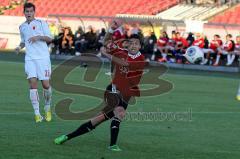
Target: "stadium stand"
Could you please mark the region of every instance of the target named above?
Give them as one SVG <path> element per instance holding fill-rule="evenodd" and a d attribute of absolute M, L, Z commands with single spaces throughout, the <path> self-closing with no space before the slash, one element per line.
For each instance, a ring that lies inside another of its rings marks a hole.
<path fill-rule="evenodd" d="M 239 4 L 232 9 L 225 11 L 225 12 L 214 17 L 210 22 L 218 23 L 229 24 L 240 24 L 240 20 L 239 16 L 240 12 L 240 4 Z"/>
<path fill-rule="evenodd" d="M 72 1 L 66 0 L 57 1 L 55 0 L 35 0 L 34 3 L 38 6 L 37 17 L 45 17 L 49 14 L 68 14 L 77 15 L 100 16 L 113 16 L 120 13 L 129 14 L 144 14 L 151 15 L 156 14 L 177 4 L 179 0 L 161 0 L 163 1 L 155 0 L 119 0 L 121 1 L 115 0 L 70 0 Z M 13 10 L 8 10 L 4 12 L 4 15 L 19 16 L 23 16 L 22 11 L 22 7 L 18 7 Z M 0 1 L 8 1 L 6 0 L 0 0 Z"/>
<path fill-rule="evenodd" d="M 10 1 L 8 0 L 1 0 L 0 3 L 1 1 L 1 6 L 6 6 L 10 4 Z"/>
<path fill-rule="evenodd" d="M 187 19 L 200 20 L 205 20 L 227 9 L 228 7 L 227 5 L 223 5 L 219 7 L 213 6 L 204 6 L 190 5 L 180 4 L 158 14 L 156 15 L 163 19 L 174 20 L 183 20 Z"/>
<path fill-rule="evenodd" d="M 0 15 L 3 15 L 6 11 L 15 9 L 16 7 L 21 6 L 19 5 L 23 2 L 22 1 L 10 0 L 0 0 Z"/>

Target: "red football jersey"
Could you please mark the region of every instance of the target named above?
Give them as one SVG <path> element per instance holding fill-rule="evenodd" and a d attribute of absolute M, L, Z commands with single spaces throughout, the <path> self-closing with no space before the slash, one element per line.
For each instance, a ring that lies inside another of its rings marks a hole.
<path fill-rule="evenodd" d="M 198 46 L 200 48 L 204 48 L 204 38 L 198 38 L 200 39 L 196 39 L 193 43 L 192 45 L 194 46 Z"/>
<path fill-rule="evenodd" d="M 123 97 L 140 96 L 140 91 L 138 86 L 140 82 L 145 64 L 145 59 L 143 55 L 139 52 L 135 55 L 128 54 L 128 52 L 123 50 L 116 53 L 113 56 L 117 57 L 127 62 L 128 62 L 129 66 L 128 67 L 122 66 L 119 65 L 113 62 L 113 63 L 115 67 L 114 77 L 113 78 L 112 83 L 116 85 L 117 89 L 120 91 L 123 96 Z"/>
<path fill-rule="evenodd" d="M 223 46 L 223 49 L 227 51 L 232 51 L 236 48 L 234 48 L 234 44 L 232 40 L 228 40 L 230 41 L 226 41 Z"/>
<path fill-rule="evenodd" d="M 210 44 L 210 48 L 215 51 L 216 51 L 218 47 L 222 46 L 222 40 L 212 40 Z"/>
<path fill-rule="evenodd" d="M 178 47 L 183 47 L 181 46 L 185 47 L 188 47 L 188 42 L 185 38 L 181 37 L 180 38 L 176 38 L 175 40 Z"/>
<path fill-rule="evenodd" d="M 236 43 L 235 46 L 235 50 L 240 50 L 240 43 Z"/>
<path fill-rule="evenodd" d="M 174 47 L 175 47 L 176 43 L 175 39 L 176 41 L 175 37 L 174 39 L 170 39 L 168 40 L 168 44 L 167 45 Z"/>
<path fill-rule="evenodd" d="M 159 47 L 163 47 L 166 46 L 168 42 L 168 38 L 160 37 L 158 41 L 157 40 L 157 44 Z"/>

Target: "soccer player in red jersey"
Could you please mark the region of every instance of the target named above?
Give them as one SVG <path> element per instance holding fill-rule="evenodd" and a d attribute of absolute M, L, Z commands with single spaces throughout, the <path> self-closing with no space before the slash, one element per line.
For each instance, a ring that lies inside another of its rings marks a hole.
<path fill-rule="evenodd" d="M 203 47 L 204 49 L 204 39 L 202 35 L 200 34 L 202 33 L 196 33 L 196 41 L 195 39 L 192 45 L 195 46 L 197 46 L 202 49 Z"/>
<path fill-rule="evenodd" d="M 215 33 L 214 38 L 210 43 L 209 49 L 202 49 L 204 53 L 205 55 L 206 53 L 206 57 L 202 64 L 207 64 L 211 57 L 212 59 L 213 57 L 216 58 L 217 52 L 217 48 L 222 46 L 223 43 L 219 35 L 217 33 L 216 35 Z M 210 65 L 212 62 L 213 61 L 210 61 Z"/>
<path fill-rule="evenodd" d="M 227 64 L 225 65 L 229 66 L 231 65 L 235 58 L 235 54 L 231 54 L 234 52 L 235 47 L 235 43 L 232 39 L 232 35 L 231 34 L 227 34 L 226 37 L 226 42 L 220 47 L 218 47 L 218 54 L 216 60 L 214 64 L 214 66 L 218 66 L 218 65 L 221 55 L 227 55 Z"/>
<path fill-rule="evenodd" d="M 236 42 L 235 47 L 234 54 L 240 55 L 240 35 L 239 35 L 237 36 L 236 37 Z"/>
<path fill-rule="evenodd" d="M 161 62 L 167 62 L 167 55 L 168 51 L 167 46 L 166 48 L 169 39 L 166 31 L 163 31 L 161 34 L 161 35 L 157 41 L 157 49 L 161 52 L 162 58 L 158 60 Z"/>
<path fill-rule="evenodd" d="M 83 124 L 77 129 L 69 134 L 60 136 L 54 140 L 55 144 L 61 144 L 66 141 L 89 132 L 97 126 L 107 120 L 112 119 L 110 128 L 111 130 L 111 137 L 109 149 L 113 151 L 122 151 L 116 144 L 120 126 L 120 124 L 124 117 L 130 98 L 136 96 L 140 96 L 140 91 L 138 85 L 140 82 L 145 64 L 145 59 L 139 50 L 140 50 L 141 46 L 140 39 L 138 35 L 132 35 L 128 40 L 128 50 L 120 50 L 114 53 L 108 53 L 104 47 L 102 50 L 102 54 L 112 60 L 115 69 L 112 81 L 110 85 L 106 89 L 107 92 L 112 91 L 112 92 L 116 91 L 119 92 L 118 100 L 119 100 L 118 104 L 110 109 L 108 104 L 106 104 L 106 107 L 95 117 Z"/>
<path fill-rule="evenodd" d="M 184 59 L 183 57 L 183 53 L 184 54 L 186 49 L 188 46 L 188 41 L 180 35 L 180 32 L 177 32 L 176 34 L 175 43 L 176 41 L 175 49 L 174 53 L 176 58 L 177 63 L 182 63 Z"/>

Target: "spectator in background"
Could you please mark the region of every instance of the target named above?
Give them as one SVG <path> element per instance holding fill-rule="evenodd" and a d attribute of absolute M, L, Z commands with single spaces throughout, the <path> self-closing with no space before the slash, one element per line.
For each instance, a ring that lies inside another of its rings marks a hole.
<path fill-rule="evenodd" d="M 209 41 L 208 42 L 207 37 L 200 33 L 196 33 L 195 36 L 196 36 L 196 40 L 194 41 L 192 45 L 195 46 L 199 47 L 201 49 L 204 54 L 205 51 L 206 53 L 208 49 Z M 204 65 L 206 62 L 207 64 L 207 59 L 205 59 L 199 64 Z"/>
<path fill-rule="evenodd" d="M 139 24 L 133 24 L 132 27 L 131 32 L 130 30 L 132 36 L 134 34 L 139 34 L 140 30 Z"/>
<path fill-rule="evenodd" d="M 86 33 L 82 30 L 84 29 L 80 26 L 79 26 L 75 33 L 74 37 L 78 36 L 76 34 L 84 35 Z"/>
<path fill-rule="evenodd" d="M 194 35 L 194 34 L 190 32 L 188 35 L 187 39 L 186 39 L 188 42 L 189 46 L 191 46 L 195 40 Z"/>
<path fill-rule="evenodd" d="M 144 41 L 144 37 L 142 29 L 139 28 L 138 35 L 141 43 L 142 45 Z M 140 51 L 142 52 L 144 50 L 141 49 Z"/>
<path fill-rule="evenodd" d="M 103 45 L 104 41 L 104 40 L 106 33 L 106 32 L 105 28 L 102 28 L 100 33 L 98 34 L 97 41 L 97 50 L 98 52 Z"/>
<path fill-rule="evenodd" d="M 235 44 L 233 40 L 232 41 L 232 36 L 231 34 L 227 34 L 226 37 L 226 41 L 223 45 L 222 47 L 218 47 L 218 52 L 217 56 L 216 61 L 214 64 L 214 66 L 218 66 L 220 58 L 223 55 L 227 55 L 227 64 L 225 65 L 230 66 L 232 64 L 235 58 L 235 54 L 232 54 L 232 52 L 233 52 L 235 48 Z"/>
<path fill-rule="evenodd" d="M 129 24 L 124 24 L 118 29 L 121 33 L 122 31 L 122 33 L 124 36 L 124 38 L 127 38 L 131 36 L 131 29 L 129 28 L 131 28 Z"/>
<path fill-rule="evenodd" d="M 177 63 L 182 63 L 184 59 L 183 54 L 184 54 L 186 49 L 187 49 L 188 45 L 189 45 L 187 40 L 180 35 L 180 32 L 176 32 L 176 36 L 175 41 L 176 43 L 174 53 L 173 53 L 176 59 Z"/>
<path fill-rule="evenodd" d="M 208 36 L 204 36 L 204 44 L 203 48 L 200 49 L 204 52 L 203 53 L 207 52 L 204 50 L 208 50 L 209 46 L 209 41 L 207 37 Z M 208 61 L 209 56 L 208 58 L 206 54 L 204 54 L 204 59 L 202 60 L 200 64 L 203 65 L 207 63 Z"/>
<path fill-rule="evenodd" d="M 208 36 L 204 36 L 204 44 L 203 48 L 206 49 L 210 48 L 209 47 L 209 41 L 207 37 Z"/>
<path fill-rule="evenodd" d="M 168 42 L 167 46 L 168 50 L 173 51 L 175 50 L 176 42 L 176 31 L 172 31 L 171 37 L 168 41 Z"/>
<path fill-rule="evenodd" d="M 203 63 L 203 64 L 207 64 L 208 60 L 210 65 L 213 63 L 213 59 L 216 59 L 217 49 L 217 48 L 222 46 L 222 41 L 219 35 L 217 33 L 216 35 L 215 33 L 214 38 L 210 43 L 209 49 L 203 49 L 204 54 L 206 54 L 206 57 Z"/>
<path fill-rule="evenodd" d="M 144 44 L 144 52 L 146 55 L 145 54 L 146 59 L 150 60 L 149 59 L 151 56 L 151 60 L 154 60 L 155 58 L 155 53 L 154 48 L 157 41 L 157 38 L 154 33 L 155 32 L 149 31 L 149 35 L 145 37 Z"/>
<path fill-rule="evenodd" d="M 53 38 L 53 39 L 56 39 L 59 33 L 59 29 L 58 28 L 54 22 L 50 22 L 49 24 L 49 28 L 51 35 Z M 52 53 L 52 51 L 55 47 L 56 46 L 54 42 L 54 40 L 53 41 L 50 45 L 49 43 L 49 52 Z"/>
<path fill-rule="evenodd" d="M 59 33 L 58 32 L 58 28 L 54 22 L 52 22 L 49 24 L 49 28 L 52 36 L 53 37 L 55 38 Z"/>
<path fill-rule="evenodd" d="M 193 43 L 192 45 L 195 46 L 197 46 L 202 49 L 203 47 L 204 49 L 204 39 L 202 34 L 201 33 L 197 33 L 195 34 L 196 38 Z"/>
<path fill-rule="evenodd" d="M 58 35 L 54 38 L 53 43 L 56 50 L 56 54 L 60 54 L 60 50 L 62 50 L 61 46 L 61 42 L 64 34 L 64 28 L 62 27 L 60 27 L 58 31 Z"/>
<path fill-rule="evenodd" d="M 186 49 L 189 45 L 187 40 L 181 36 L 180 32 L 178 32 L 177 31 L 175 40 L 176 42 L 176 49 Z"/>
<path fill-rule="evenodd" d="M 70 27 L 68 27 L 64 28 L 64 30 L 63 35 L 60 41 L 61 42 L 60 53 L 62 53 L 67 54 L 72 52 L 72 48 L 74 43 L 74 36 L 72 32 Z"/>
<path fill-rule="evenodd" d="M 167 46 L 166 48 L 169 39 L 168 35 L 166 31 L 162 31 L 160 36 L 158 40 L 157 41 L 157 49 L 160 51 L 162 58 L 158 60 L 161 62 L 167 62 L 167 55 L 168 51 Z"/>
<path fill-rule="evenodd" d="M 87 48 L 90 49 L 96 48 L 96 42 L 97 36 L 95 31 L 93 27 L 91 26 L 88 27 L 88 32 L 86 32 L 85 36 L 87 44 Z"/>
<path fill-rule="evenodd" d="M 176 31 L 173 30 L 171 34 L 171 38 L 168 39 L 168 44 L 167 42 L 166 48 L 167 52 L 166 50 L 167 53 L 171 53 L 170 62 L 175 62 L 175 55 L 176 51 L 175 53 L 176 39 Z"/>
<path fill-rule="evenodd" d="M 240 36 L 239 34 L 236 38 L 236 42 L 234 52 L 235 54 L 240 55 Z"/>
<path fill-rule="evenodd" d="M 85 35 L 80 33 L 79 31 L 76 31 L 74 39 L 75 53 L 76 56 L 80 56 L 82 52 L 83 53 L 86 49 L 86 42 L 87 44 L 85 37 Z"/>

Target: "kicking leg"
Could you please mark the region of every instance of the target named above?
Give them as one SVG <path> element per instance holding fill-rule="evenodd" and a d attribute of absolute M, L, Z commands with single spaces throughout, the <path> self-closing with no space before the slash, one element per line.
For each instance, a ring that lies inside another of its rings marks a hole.
<path fill-rule="evenodd" d="M 96 126 L 107 120 L 107 119 L 103 113 L 100 113 L 100 114 L 93 118 L 87 122 L 81 125 L 79 128 L 72 132 L 66 135 L 63 135 L 59 137 L 54 140 L 55 144 L 61 144 L 68 140 L 69 140 L 76 137 L 84 134 L 89 132 L 94 129 L 95 129 Z"/>

